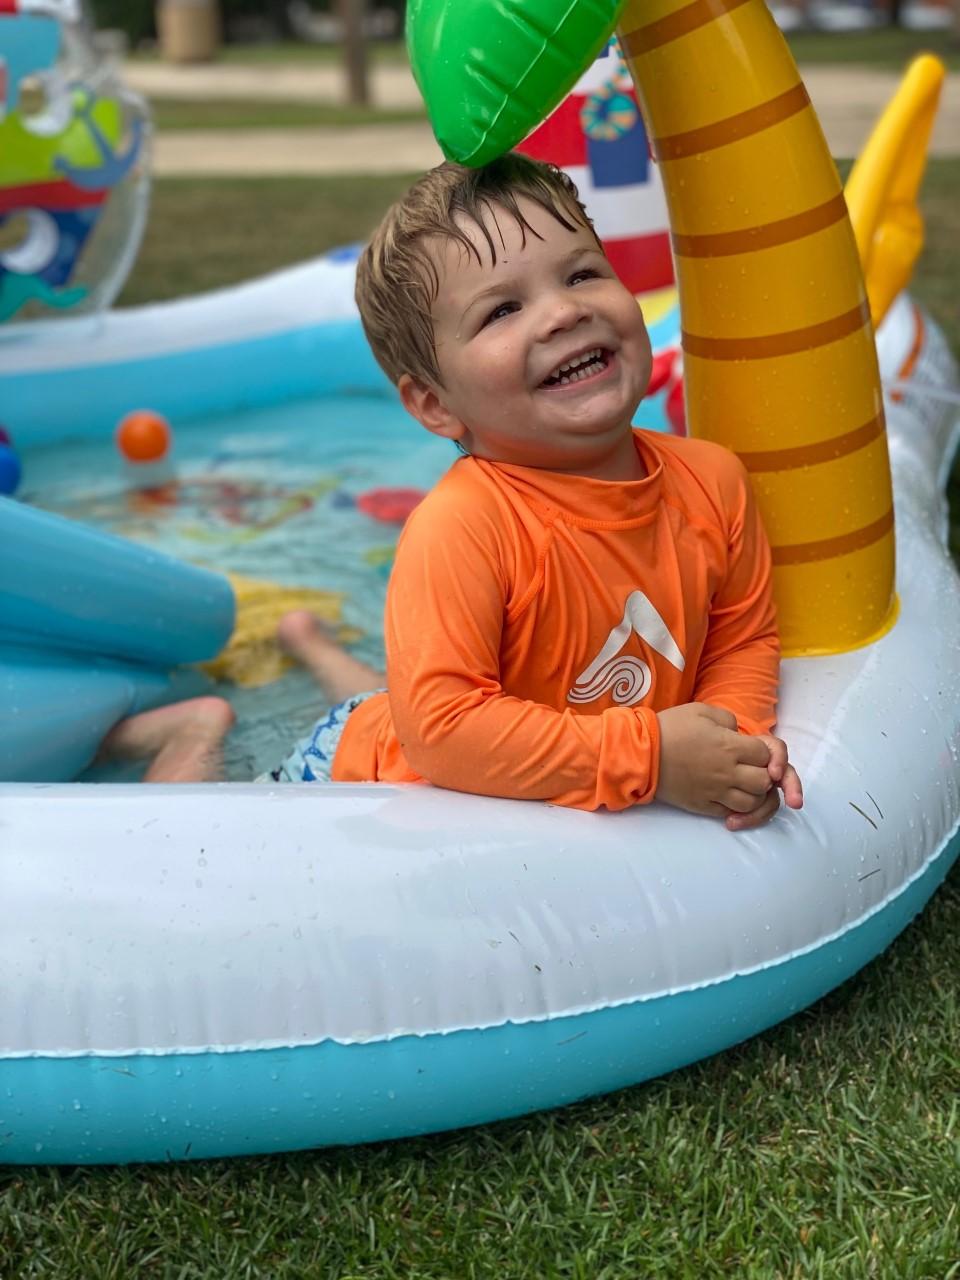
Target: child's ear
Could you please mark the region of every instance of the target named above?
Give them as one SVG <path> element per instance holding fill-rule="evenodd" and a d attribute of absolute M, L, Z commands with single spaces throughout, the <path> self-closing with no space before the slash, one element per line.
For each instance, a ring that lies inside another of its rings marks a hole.
<path fill-rule="evenodd" d="M 460 440 L 467 430 L 464 425 L 443 403 L 438 392 L 430 385 L 404 372 L 396 383 L 403 407 L 428 430 L 437 435 L 453 440 Z"/>

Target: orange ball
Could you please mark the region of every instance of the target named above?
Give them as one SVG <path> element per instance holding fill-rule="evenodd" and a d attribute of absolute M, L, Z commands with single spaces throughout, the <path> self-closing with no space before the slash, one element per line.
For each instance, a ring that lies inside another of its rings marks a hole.
<path fill-rule="evenodd" d="M 137 410 L 126 415 L 119 424 L 116 433 L 116 445 L 124 457 L 133 462 L 152 462 L 163 458 L 170 448 L 172 436 L 170 426 L 164 417 L 152 410 Z"/>

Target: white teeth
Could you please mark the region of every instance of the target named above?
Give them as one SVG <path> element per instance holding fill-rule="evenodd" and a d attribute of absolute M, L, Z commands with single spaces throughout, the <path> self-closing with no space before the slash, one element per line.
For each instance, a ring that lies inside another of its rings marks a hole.
<path fill-rule="evenodd" d="M 556 373 L 560 374 L 573 369 L 584 363 L 597 359 L 600 355 L 600 349 L 596 349 L 586 353 L 572 361 L 560 365 Z"/>
<path fill-rule="evenodd" d="M 591 361 L 588 365 L 576 367 L 570 374 L 560 377 L 559 381 L 559 385 L 566 385 L 572 382 L 578 381 L 602 371 L 605 366 L 601 360 L 596 359 Z"/>
<path fill-rule="evenodd" d="M 572 361 L 563 363 L 555 369 L 549 377 L 559 379 L 559 384 L 564 385 L 571 381 L 580 380 L 581 377 L 599 371 L 594 366 L 598 361 L 600 370 L 604 367 L 601 359 L 602 349 L 598 348 L 583 354 Z"/>

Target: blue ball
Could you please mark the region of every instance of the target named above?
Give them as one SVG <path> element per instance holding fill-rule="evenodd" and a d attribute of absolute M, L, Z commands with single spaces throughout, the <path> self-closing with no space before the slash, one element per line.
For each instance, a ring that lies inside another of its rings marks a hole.
<path fill-rule="evenodd" d="M 19 458 L 12 448 L 5 444 L 0 444 L 0 495 L 10 495 L 14 494 L 20 482 L 22 471 Z"/>

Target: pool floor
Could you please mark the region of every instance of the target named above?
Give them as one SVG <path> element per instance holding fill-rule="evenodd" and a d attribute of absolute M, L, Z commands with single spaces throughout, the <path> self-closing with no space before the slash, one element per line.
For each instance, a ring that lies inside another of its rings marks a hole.
<path fill-rule="evenodd" d="M 386 584 L 404 514 L 456 459 L 454 448 L 411 421 L 394 398 L 361 395 L 303 401 L 175 425 L 173 448 L 168 462 L 147 469 L 124 462 L 111 440 L 63 443 L 29 452 L 19 498 L 202 566 L 287 587 L 320 592 L 327 615 L 358 658 L 383 667 L 382 617 Z M 275 766 L 323 709 L 322 695 L 307 675 L 295 669 L 257 688 L 221 680 L 215 687 L 234 704 L 239 720 L 226 748 L 226 777 L 242 781 Z M 185 674 L 184 693 L 213 687 L 204 673 Z M 88 776 L 135 777 L 135 772 L 115 770 Z"/>

